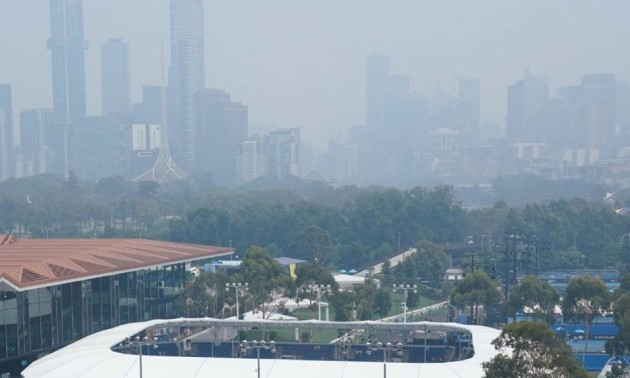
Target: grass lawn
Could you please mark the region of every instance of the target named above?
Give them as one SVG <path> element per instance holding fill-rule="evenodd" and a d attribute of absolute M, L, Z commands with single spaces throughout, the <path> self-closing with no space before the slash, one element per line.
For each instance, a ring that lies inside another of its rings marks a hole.
<path fill-rule="evenodd" d="M 272 331 L 264 332 L 260 330 L 251 330 L 245 331 L 244 339 L 249 340 L 273 340 L 277 342 L 295 342 L 295 329 L 280 329 Z M 300 328 L 298 331 L 298 337 L 304 342 L 306 337 L 310 343 L 328 343 L 338 337 L 338 332 L 335 330 L 330 330 L 314 331 L 304 328 Z"/>
<path fill-rule="evenodd" d="M 403 293 L 393 292 L 391 294 L 391 308 L 387 315 L 387 316 L 391 316 L 403 313 L 403 309 L 401 304 L 403 300 Z M 314 311 L 308 308 L 304 308 L 296 309 L 291 315 L 296 317 L 300 320 L 318 319 L 317 306 L 314 306 Z M 417 302 L 416 306 L 408 308 L 408 311 L 428 306 L 440 302 L 440 301 L 421 296 Z M 330 307 L 330 320 L 335 320 L 335 312 L 333 307 Z M 322 307 L 322 320 L 325 320 L 325 307 Z M 372 320 L 377 320 L 381 318 L 375 314 L 372 318 Z"/>

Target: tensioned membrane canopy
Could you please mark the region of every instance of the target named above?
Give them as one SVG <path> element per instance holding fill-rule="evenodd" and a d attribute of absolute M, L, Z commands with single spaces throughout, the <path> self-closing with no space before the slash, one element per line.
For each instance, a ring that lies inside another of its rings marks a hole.
<path fill-rule="evenodd" d="M 200 324 L 205 321 L 214 323 L 223 321 L 208 318 L 200 319 L 157 320 L 140 323 L 127 324 L 91 335 L 43 358 L 36 361 L 22 372 L 24 378 L 110 378 L 114 377 L 135 378 L 139 377 L 139 359 L 137 355 L 124 354 L 112 351 L 112 347 L 118 345 L 126 339 L 150 327 L 179 323 Z M 429 377 L 448 378 L 462 377 L 475 378 L 483 376 L 482 363 L 489 360 L 498 353 L 490 343 L 501 332 L 492 328 L 451 323 L 440 323 L 426 322 L 430 329 L 447 329 L 471 332 L 475 352 L 473 357 L 465 360 L 441 363 L 387 363 L 387 376 L 391 378 Z M 256 359 L 189 357 L 143 356 L 143 376 L 153 378 L 256 377 Z M 309 378 L 333 377 L 346 378 L 383 378 L 383 362 L 287 360 L 279 359 L 261 359 L 261 376 L 269 378 L 286 378 L 290 377 Z M 346 323 L 348 328 L 365 328 L 386 326 L 380 322 L 356 322 Z M 284 322 L 284 327 L 309 327 L 318 324 L 324 326 L 325 322 L 309 321 L 311 322 Z M 404 327 L 423 329 L 425 322 L 405 323 Z M 235 322 L 225 321 L 226 326 Z M 400 322 L 391 326 L 400 327 Z M 271 322 L 260 320 L 260 324 Z"/>

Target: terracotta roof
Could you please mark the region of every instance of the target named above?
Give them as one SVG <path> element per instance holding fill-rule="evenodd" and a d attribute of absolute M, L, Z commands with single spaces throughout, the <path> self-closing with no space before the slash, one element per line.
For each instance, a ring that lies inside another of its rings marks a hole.
<path fill-rule="evenodd" d="M 233 253 L 233 249 L 220 247 L 138 239 L 16 239 L 11 236 L 0 234 L 0 281 L 7 281 L 19 290 L 37 286 L 43 286 L 92 277 L 106 275 L 153 266 L 179 262 L 184 262 L 227 255 Z"/>

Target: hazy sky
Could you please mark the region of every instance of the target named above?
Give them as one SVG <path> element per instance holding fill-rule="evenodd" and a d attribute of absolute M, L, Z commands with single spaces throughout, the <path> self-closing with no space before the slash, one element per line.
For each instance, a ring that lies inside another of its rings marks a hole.
<path fill-rule="evenodd" d="M 622 80 L 630 79 L 630 1 L 564 0 L 277 0 L 206 0 L 205 5 L 206 85 L 230 91 L 233 98 L 250 106 L 250 124 L 270 124 L 280 127 L 302 127 L 304 137 L 320 145 L 349 127 L 364 122 L 365 58 L 368 53 L 379 52 L 391 55 L 393 72 L 408 74 L 417 93 L 428 93 L 439 87 L 454 93 L 457 77 L 479 77 L 482 84 L 482 121 L 504 121 L 507 85 L 521 78 L 525 69 L 550 78 L 552 87 L 577 83 L 586 72 L 613 72 Z M 160 52 L 163 39 L 168 63 L 168 0 L 84 0 L 85 37 L 90 47 L 86 54 L 86 77 L 88 114 L 100 114 L 100 44 L 112 37 L 121 37 L 131 45 L 132 100 L 140 101 L 142 84 L 160 84 Z M 16 112 L 33 107 L 51 107 L 50 52 L 45 48 L 49 30 L 48 0 L 0 0 L 0 83 L 12 84 Z"/>

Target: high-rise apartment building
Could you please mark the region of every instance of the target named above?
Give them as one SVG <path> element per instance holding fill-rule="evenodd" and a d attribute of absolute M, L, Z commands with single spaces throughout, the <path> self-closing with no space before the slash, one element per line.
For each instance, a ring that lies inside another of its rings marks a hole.
<path fill-rule="evenodd" d="M 480 110 L 481 88 L 479 79 L 459 79 L 457 107 L 457 128 L 461 142 L 465 144 L 472 144 L 479 142 L 480 130 Z"/>
<path fill-rule="evenodd" d="M 101 78 L 102 100 L 102 114 L 107 115 L 115 113 L 126 112 L 131 110 L 131 94 L 130 77 L 129 54 L 128 44 L 119 38 L 114 38 L 101 45 Z"/>
<path fill-rule="evenodd" d="M 291 128 L 289 129 L 281 129 L 270 132 L 265 141 L 266 145 L 266 152 L 269 175 L 280 179 L 284 179 L 290 176 L 300 176 L 299 154 L 300 138 L 300 128 Z"/>
<path fill-rule="evenodd" d="M 76 122 L 85 116 L 86 112 L 85 87 L 85 74 L 84 51 L 87 47 L 84 37 L 83 28 L 83 0 L 50 0 L 51 35 L 47 46 L 51 50 L 52 66 L 53 108 L 56 133 L 59 140 L 54 144 L 58 147 L 55 153 L 55 166 L 53 171 L 59 174 L 68 175 L 72 167 L 72 157 L 71 144 L 72 131 Z"/>
<path fill-rule="evenodd" d="M 52 157 L 51 155 L 55 138 L 53 109 L 28 109 L 20 113 L 20 151 L 24 161 L 23 175 L 27 176 L 30 175 L 47 173 Z"/>
<path fill-rule="evenodd" d="M 94 116 L 83 118 L 77 125 L 73 142 L 77 158 L 74 164 L 74 170 L 77 176 L 81 178 L 96 180 L 110 176 L 121 175 L 126 169 L 126 158 L 124 125 L 116 117 Z"/>
<path fill-rule="evenodd" d="M 236 179 L 238 185 L 246 182 L 252 181 L 260 177 L 268 174 L 267 157 L 265 151 L 265 147 L 260 140 L 251 139 L 243 142 L 238 151 L 236 161 Z"/>
<path fill-rule="evenodd" d="M 390 80 L 390 59 L 387 55 L 373 54 L 367 57 L 366 72 L 366 126 L 373 132 L 378 133 L 374 136 L 380 135 L 384 130 L 385 107 L 386 95 Z"/>
<path fill-rule="evenodd" d="M 143 86 L 143 98 L 141 103 L 134 103 L 133 108 L 133 118 L 135 123 L 156 124 L 162 124 L 162 103 L 163 87 L 159 86 Z"/>
<path fill-rule="evenodd" d="M 204 16 L 202 0 L 170 0 L 170 31 L 171 65 L 169 69 L 168 134 L 170 150 L 176 163 L 180 165 L 184 170 L 192 171 L 194 167 L 194 140 L 195 136 L 194 125 L 194 94 L 203 89 L 205 84 L 204 53 Z"/>
<path fill-rule="evenodd" d="M 12 100 L 11 85 L 0 85 L 0 180 L 3 180 L 12 177 L 13 168 L 13 130 L 12 107 Z"/>
<path fill-rule="evenodd" d="M 523 79 L 508 87 L 508 103 L 506 129 L 506 133 L 509 140 L 523 142 L 536 142 L 540 140 L 538 122 L 541 111 L 546 103 L 548 95 L 548 86 L 546 80 L 527 73 Z"/>
<path fill-rule="evenodd" d="M 224 185 L 233 185 L 236 181 L 235 177 L 237 152 L 248 135 L 248 111 L 246 106 L 232 101 L 229 93 L 218 89 L 206 89 L 195 94 L 194 102 L 195 138 L 194 144 L 195 152 L 195 172 L 210 172 L 215 182 Z"/>

